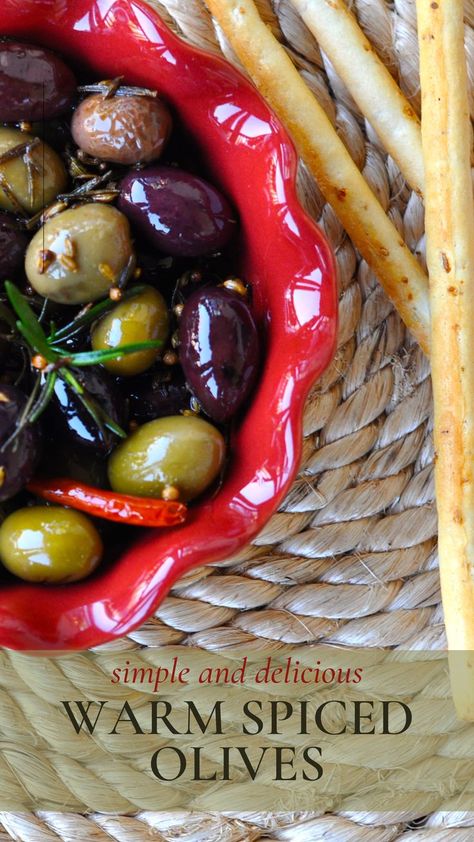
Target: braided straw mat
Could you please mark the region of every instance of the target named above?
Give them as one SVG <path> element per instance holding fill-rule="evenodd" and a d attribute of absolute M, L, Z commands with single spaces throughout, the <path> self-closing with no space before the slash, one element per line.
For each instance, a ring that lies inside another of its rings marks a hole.
<path fill-rule="evenodd" d="M 340 275 L 340 324 L 337 357 L 310 394 L 305 413 L 304 456 L 300 473 L 284 504 L 252 546 L 234 559 L 190 572 L 177 585 L 152 619 L 130 636 L 105 647 L 120 652 L 180 643 L 215 650 L 230 646 L 269 652 L 316 642 L 365 647 L 444 648 L 445 642 L 437 566 L 429 364 L 406 331 L 367 265 L 359 259 L 352 244 L 302 165 L 300 169 L 300 198 L 327 235 L 337 255 Z M 474 813 L 442 811 L 442 793 L 428 818 L 408 812 L 341 814 L 195 813 L 143 812 L 130 816 L 93 813 L 0 813 L 0 842 L 12 839 L 28 842 L 179 840 L 186 842 L 231 842 L 261 840 L 293 842 L 386 842 L 408 838 L 414 842 L 467 842 L 474 839 Z M 422 202 L 406 185 L 324 55 L 287 0 L 257 0 L 260 13 L 286 47 L 305 80 L 327 112 L 359 168 L 411 248 L 423 262 L 424 227 Z M 420 104 L 414 0 L 350 0 L 360 25 L 418 112 Z M 154 4 L 167 23 L 191 43 L 236 60 L 201 0 L 160 0 Z M 2 706 L 14 713 L 16 692 L 25 686 L 16 671 L 16 655 L 3 653 Z M 466 0 L 466 47 L 470 79 L 474 86 L 474 0 Z M 49 665 L 44 680 L 54 684 L 57 669 Z M 116 784 L 122 804 L 128 790 L 123 780 Z M 114 790 L 114 777 L 107 776 L 107 790 Z M 433 762 L 440 741 L 433 739 Z M 32 745 L 43 740 L 32 731 Z"/>

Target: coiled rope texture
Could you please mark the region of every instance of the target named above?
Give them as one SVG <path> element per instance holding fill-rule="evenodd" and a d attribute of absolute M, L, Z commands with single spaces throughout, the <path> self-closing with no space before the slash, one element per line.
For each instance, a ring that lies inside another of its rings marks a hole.
<path fill-rule="evenodd" d="M 271 652 L 307 643 L 335 643 L 361 647 L 445 648 L 436 551 L 436 521 L 433 497 L 430 378 L 428 362 L 408 335 L 370 270 L 359 256 L 302 164 L 299 175 L 301 200 L 326 233 L 337 254 L 340 276 L 340 325 L 337 357 L 309 397 L 305 415 L 304 458 L 300 474 L 285 502 L 256 542 L 236 558 L 193 571 L 181 580 L 153 618 L 139 630 L 101 650 L 127 652 L 181 643 L 217 651 L 229 647 Z M 260 840 L 287 842 L 393 842 L 467 842 L 474 839 L 474 813 L 450 812 L 446 795 L 434 793 L 423 816 L 407 804 L 407 811 L 351 814 L 283 813 L 218 814 L 150 811 L 151 782 L 120 743 L 100 745 L 80 740 L 62 729 L 56 699 L 75 698 L 74 689 L 94 688 L 93 666 L 85 660 L 82 669 L 67 662 L 38 661 L 32 666 L 22 656 L 2 652 L 0 674 L 0 777 L 4 802 L 20 803 L 25 786 L 51 805 L 51 812 L 0 813 L 0 841 L 63 842 L 140 842 L 146 840 L 192 842 L 234 842 Z M 423 207 L 419 198 L 410 191 L 324 55 L 287 0 L 257 0 L 260 13 L 286 47 L 308 85 L 324 107 L 358 166 L 413 251 L 424 261 Z M 418 112 L 420 104 L 414 0 L 351 0 L 352 7 L 364 31 Z M 214 24 L 201 0 L 155 0 L 154 4 L 169 25 L 192 43 L 235 60 L 222 32 Z M 474 114 L 474 1 L 466 0 L 466 49 L 471 87 L 471 107 Z M 440 761 L 444 745 L 433 737 L 431 764 Z M 443 754 L 456 762 L 456 743 Z M 7 742 L 13 738 L 24 750 L 11 751 Z"/>

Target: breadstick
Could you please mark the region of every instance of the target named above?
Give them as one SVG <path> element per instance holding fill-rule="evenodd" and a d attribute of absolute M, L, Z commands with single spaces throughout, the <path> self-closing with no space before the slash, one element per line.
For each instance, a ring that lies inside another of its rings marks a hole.
<path fill-rule="evenodd" d="M 306 85 L 285 51 L 260 18 L 252 0 L 206 0 L 208 7 L 221 26 L 237 55 L 258 88 L 290 132 L 298 151 L 318 181 L 320 189 L 335 211 L 354 243 L 373 270 L 405 322 L 425 351 L 429 350 L 429 306 L 428 283 L 426 275 L 402 239 L 353 161 L 322 108 Z"/>
<path fill-rule="evenodd" d="M 290 0 L 325 52 L 362 112 L 376 132 L 384 148 L 396 162 L 411 187 L 422 196 L 424 188 L 424 172 L 420 123 L 417 116 L 386 67 L 379 58 L 358 24 L 356 19 L 342 0 Z"/>
<path fill-rule="evenodd" d="M 464 51 L 463 0 L 417 0 L 422 96 L 422 132 L 425 168 L 427 256 L 429 270 L 432 323 L 432 371 L 435 413 L 434 439 L 437 456 L 435 474 L 439 527 L 439 561 L 446 630 L 450 649 L 471 652 L 474 648 L 474 291 L 474 205 L 470 179 L 470 133 L 467 74 Z M 466 685 L 459 664 L 452 670 L 452 689 L 460 718 L 474 719 L 474 673 L 471 662 L 470 684 Z M 465 666 L 472 655 L 465 654 Z"/>

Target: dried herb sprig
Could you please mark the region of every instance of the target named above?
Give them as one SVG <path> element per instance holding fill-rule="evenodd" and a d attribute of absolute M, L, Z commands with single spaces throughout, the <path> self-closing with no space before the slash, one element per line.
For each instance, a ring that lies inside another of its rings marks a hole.
<path fill-rule="evenodd" d="M 102 185 L 111 179 L 113 175 L 113 171 L 109 169 L 102 174 L 93 177 L 89 180 L 81 184 L 69 193 L 61 194 L 58 195 L 57 200 L 62 201 L 67 201 L 78 198 L 88 193 L 92 190 L 101 185 Z"/>
<path fill-rule="evenodd" d="M 121 83 L 125 77 L 121 76 L 110 80 L 104 80 L 93 84 L 78 86 L 79 93 L 96 93 L 103 94 L 106 99 L 116 96 L 143 96 L 156 98 L 158 95 L 158 91 L 142 87 L 123 85 Z"/>
<path fill-rule="evenodd" d="M 41 210 L 28 219 L 24 224 L 27 230 L 33 230 L 37 225 L 41 225 L 63 211 L 82 202 L 90 202 L 111 203 L 116 199 L 120 192 L 114 179 L 113 171 L 109 169 L 104 173 L 97 175 L 88 175 L 87 180 L 83 180 L 78 186 L 69 193 L 59 194 L 51 205 Z"/>

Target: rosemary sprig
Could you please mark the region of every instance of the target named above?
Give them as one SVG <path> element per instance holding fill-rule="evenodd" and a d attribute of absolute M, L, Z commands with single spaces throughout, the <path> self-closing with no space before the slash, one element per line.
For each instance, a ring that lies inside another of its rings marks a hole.
<path fill-rule="evenodd" d="M 18 318 L 16 322 L 16 326 L 18 330 L 37 353 L 41 354 L 49 362 L 54 362 L 56 358 L 56 352 L 49 345 L 44 331 L 35 314 L 29 304 L 14 284 L 6 281 L 5 288 L 10 303 Z"/>
<path fill-rule="evenodd" d="M 105 411 L 102 407 L 86 390 L 74 374 L 69 369 L 61 368 L 58 373 L 68 384 L 73 390 L 85 408 L 89 413 L 95 422 L 99 429 L 103 438 L 106 439 L 106 434 L 105 427 L 115 434 L 119 437 L 123 439 L 127 437 L 126 433 Z"/>
<path fill-rule="evenodd" d="M 91 324 L 116 306 L 116 303 L 110 299 L 106 299 L 93 306 L 83 310 L 69 323 L 52 334 L 48 337 L 48 342 L 52 345 L 67 341 L 73 338 L 82 330 Z M 123 294 L 121 302 L 125 301 L 143 292 L 145 288 L 142 284 L 132 288 Z"/>
<path fill-rule="evenodd" d="M 110 360 L 114 360 L 122 356 L 152 349 L 158 349 L 163 343 L 158 340 L 154 341 L 152 340 L 124 345 L 117 349 L 110 349 L 94 351 L 78 352 L 66 357 L 72 366 L 81 367 L 102 364 Z"/>
<path fill-rule="evenodd" d="M 0 318 L 13 328 L 25 339 L 31 356 L 37 353 L 44 364 L 33 363 L 38 369 L 38 377 L 26 408 L 9 442 L 18 435 L 27 423 L 34 423 L 46 409 L 53 396 L 57 377 L 61 377 L 73 391 L 96 423 L 102 435 L 106 437 L 105 429 L 110 431 L 121 438 L 126 438 L 126 433 L 105 411 L 99 403 L 87 391 L 74 373 L 74 369 L 97 365 L 126 355 L 161 347 L 162 341 L 147 341 L 120 346 L 115 349 L 95 350 L 71 353 L 61 345 L 114 306 L 114 302 L 107 300 L 95 305 L 84 311 L 74 320 L 58 331 L 51 322 L 49 328 L 50 332 L 48 336 L 35 313 L 26 299 L 14 284 L 5 281 L 5 290 L 16 319 L 5 304 L 0 303 Z M 143 288 L 137 287 L 125 293 L 124 298 L 129 298 L 139 293 Z M 40 392 L 40 379 L 45 376 L 45 380 Z"/>
<path fill-rule="evenodd" d="M 19 331 L 35 351 L 43 357 L 49 365 L 47 369 L 54 370 L 66 367 L 77 367 L 95 365 L 130 354 L 161 347 L 162 343 L 159 339 L 125 345 L 112 349 L 72 353 L 57 345 L 59 332 L 51 334 L 53 338 L 49 340 L 31 307 L 15 285 L 7 281 L 5 287 L 10 303 L 18 318 L 16 325 Z M 88 311 L 84 318 L 89 317 L 92 311 Z"/>
<path fill-rule="evenodd" d="M 28 416 L 28 423 L 35 423 L 46 409 L 54 393 L 54 389 L 58 374 L 54 371 L 49 373 L 48 373 L 45 384 L 38 399 L 31 409 Z"/>

